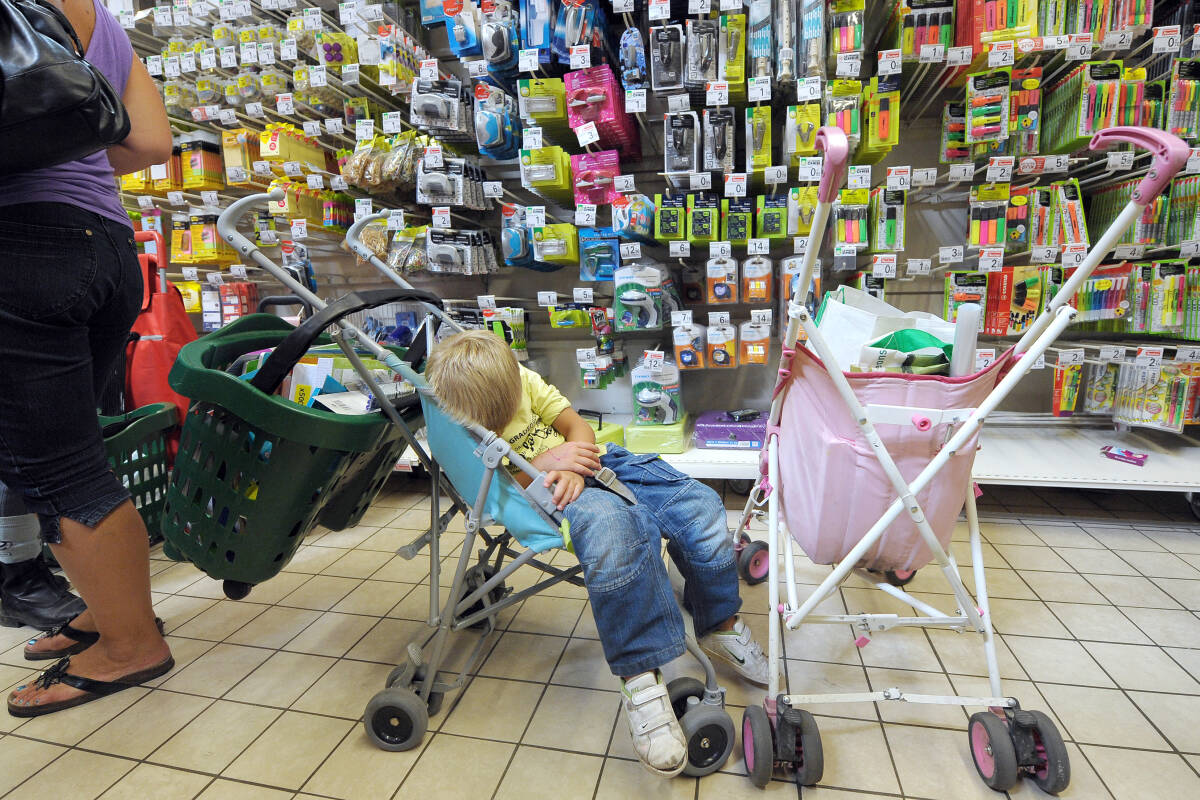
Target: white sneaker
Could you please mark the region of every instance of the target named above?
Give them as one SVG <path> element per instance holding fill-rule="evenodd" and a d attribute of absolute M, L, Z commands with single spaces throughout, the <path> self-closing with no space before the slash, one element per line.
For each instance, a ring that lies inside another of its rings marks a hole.
<path fill-rule="evenodd" d="M 666 687 L 656 670 L 635 677 L 622 685 L 623 703 L 635 750 L 642 764 L 653 773 L 665 777 L 673 777 L 681 773 L 687 762 L 687 743 L 670 703 Z"/>
<path fill-rule="evenodd" d="M 711 657 L 718 658 L 726 662 L 743 677 L 752 682 L 764 686 L 768 685 L 769 675 L 769 662 L 761 647 L 753 640 L 751 630 L 739 617 L 730 631 L 714 631 L 699 640 L 700 648 Z"/>

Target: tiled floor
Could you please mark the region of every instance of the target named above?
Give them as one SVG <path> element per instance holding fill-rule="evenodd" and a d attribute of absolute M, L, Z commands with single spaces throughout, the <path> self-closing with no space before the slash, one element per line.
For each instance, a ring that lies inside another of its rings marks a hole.
<path fill-rule="evenodd" d="M 583 590 L 554 588 L 505 615 L 475 681 L 448 699 L 419 749 L 399 754 L 375 749 L 364 735 L 359 716 L 412 639 L 421 633 L 428 604 L 427 557 L 406 561 L 391 552 L 414 537 L 428 512 L 420 486 L 395 482 L 355 530 L 313 533 L 286 571 L 236 603 L 223 598 L 219 585 L 192 568 L 153 556 L 153 588 L 179 666 L 163 679 L 66 712 L 25 722 L 0 713 L 0 796 L 16 798 L 189 798 L 247 800 L 317 796 L 339 798 L 723 798 L 764 796 L 744 778 L 739 747 L 722 772 L 700 780 L 654 778 L 635 762 Z M 1066 798 L 1129 800 L 1200 797 L 1200 528 L 1178 496 L 996 489 L 983 495 L 984 555 L 1007 693 L 1054 716 L 1068 741 L 1073 775 Z M 966 745 L 967 712 L 956 707 L 847 705 L 816 708 L 826 754 L 822 786 L 802 792 L 810 800 L 862 800 L 879 797 L 956 799 L 997 797 L 975 776 Z M 978 638 L 944 631 L 898 631 L 879 635 L 864 649 L 854 647 L 848 628 L 805 628 L 786 636 L 787 672 L 793 688 L 814 692 L 902 687 L 916 693 L 987 693 Z M 20 650 L 28 631 L 0 629 L 0 686 L 20 684 L 32 673 Z M 907 608 L 851 582 L 827 607 L 855 611 Z M 933 570 L 923 570 L 909 588 L 920 598 L 947 607 L 948 595 Z M 751 626 L 765 635 L 765 586 L 743 590 Z M 762 693 L 725 676 L 734 720 Z M 800 580 L 815 585 L 829 569 L 798 560 Z M 795 786 L 777 779 L 766 796 L 799 797 Z M 963 565 L 971 562 L 961 524 L 953 548 Z M 1041 794 L 1025 782 L 1010 794 L 1022 800 Z M 443 540 L 449 552 L 462 541 L 461 524 Z"/>

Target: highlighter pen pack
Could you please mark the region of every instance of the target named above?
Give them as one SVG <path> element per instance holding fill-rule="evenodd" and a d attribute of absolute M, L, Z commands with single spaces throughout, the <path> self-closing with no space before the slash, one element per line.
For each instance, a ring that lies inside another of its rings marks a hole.
<path fill-rule="evenodd" d="M 1010 184 L 1004 183 L 972 186 L 969 207 L 969 247 L 974 248 L 1004 246 L 1006 242 Z"/>
<path fill-rule="evenodd" d="M 1194 139 L 1200 135 L 1200 59 L 1176 59 L 1173 64 L 1171 73 L 1169 107 L 1167 115 L 1167 131 L 1185 139 Z"/>
<path fill-rule="evenodd" d="M 1011 69 L 999 69 L 967 75 L 965 110 L 966 114 L 965 127 L 965 138 L 968 143 L 999 141 L 1009 138 L 1010 101 L 1012 74 Z"/>
<path fill-rule="evenodd" d="M 881 186 L 871 190 L 870 201 L 871 218 L 873 233 L 870 250 L 874 253 L 899 252 L 905 250 L 905 229 L 906 191 L 887 189 Z"/>
<path fill-rule="evenodd" d="M 923 46 L 939 44 L 946 48 L 953 46 L 954 16 L 954 5 L 944 0 L 910 0 L 906 3 L 893 6 L 898 12 L 893 18 L 893 25 L 888 32 L 892 35 L 891 48 L 900 49 L 902 59 L 906 61 L 918 61 Z"/>
<path fill-rule="evenodd" d="M 1073 178 L 1063 181 L 1058 181 L 1051 184 L 1055 189 L 1062 244 L 1082 244 L 1090 247 L 1091 242 L 1088 232 L 1088 227 L 1083 205 L 1082 193 L 1078 180 Z"/>
<path fill-rule="evenodd" d="M 844 189 L 839 192 L 839 196 L 832 209 L 834 243 L 838 245 L 848 245 L 862 251 L 869 245 L 869 189 Z"/>
<path fill-rule="evenodd" d="M 941 135 L 941 141 L 939 151 L 939 162 L 943 164 L 957 163 L 969 160 L 971 155 L 966 139 L 966 105 L 962 102 L 949 102 L 944 105 L 942 114 Z"/>
<path fill-rule="evenodd" d="M 826 124 L 837 126 L 845 132 L 848 137 L 852 156 L 862 136 L 860 106 L 862 90 L 862 83 L 854 80 L 833 80 L 827 85 L 825 94 L 826 116 Z"/>
<path fill-rule="evenodd" d="M 1004 41 L 1013 41 L 1034 36 L 1037 31 L 1037 16 L 1038 4 L 1037 0 L 970 0 L 959 5 L 961 15 L 969 15 L 969 28 L 967 41 L 979 41 L 985 43 Z"/>
<path fill-rule="evenodd" d="M 830 47 L 829 58 L 834 60 L 839 53 L 863 52 L 864 42 L 865 1 L 861 0 L 834 0 L 829 5 L 829 34 L 828 39 Z"/>

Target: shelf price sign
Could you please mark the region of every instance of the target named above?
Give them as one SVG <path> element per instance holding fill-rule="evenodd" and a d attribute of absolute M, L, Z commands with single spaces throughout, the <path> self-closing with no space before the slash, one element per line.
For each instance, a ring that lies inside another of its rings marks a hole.
<path fill-rule="evenodd" d="M 895 254 L 878 254 L 872 256 L 872 275 L 877 278 L 892 279 L 897 277 L 897 258 Z"/>
<path fill-rule="evenodd" d="M 883 50 L 878 52 L 878 74 L 882 76 L 895 74 L 901 72 L 901 51 L 898 49 Z"/>
<path fill-rule="evenodd" d="M 1181 29 L 1179 25 L 1154 27 L 1153 42 L 1152 48 L 1154 53 L 1177 53 L 1181 45 Z"/>

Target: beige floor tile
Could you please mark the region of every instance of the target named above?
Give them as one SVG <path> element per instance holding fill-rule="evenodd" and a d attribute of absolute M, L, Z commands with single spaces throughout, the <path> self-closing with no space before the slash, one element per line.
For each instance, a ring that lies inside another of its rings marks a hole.
<path fill-rule="evenodd" d="M 77 744 L 147 694 L 151 690 L 138 686 L 91 702 L 65 712 L 28 719 L 21 727 L 20 735 L 65 745 Z"/>
<path fill-rule="evenodd" d="M 476 677 L 462 694 L 455 706 L 442 725 L 441 732 L 513 742 L 520 741 L 545 688 L 540 685 L 513 681 Z"/>
<path fill-rule="evenodd" d="M 1091 604 L 1109 604 L 1107 598 L 1098 591 L 1082 576 L 1072 573 L 1025 571 L 1022 575 L 1023 579 L 1036 594 L 1038 599 L 1048 602 L 1057 602 Z"/>
<path fill-rule="evenodd" d="M 217 644 L 208 640 L 189 639 L 166 635 L 165 640 L 171 649 L 172 657 L 175 661 L 175 666 L 173 670 L 158 678 L 143 683 L 142 685 L 148 687 L 156 687 L 160 686 L 180 671 L 213 648 Z"/>
<path fill-rule="evenodd" d="M 604 659 L 603 650 L 598 640 L 580 639 L 573 639 L 568 642 L 560 661 L 551 678 L 551 682 L 555 684 L 612 691 L 619 688 L 619 681 L 612 673 Z"/>
<path fill-rule="evenodd" d="M 329 575 L 361 579 L 369 577 L 387 562 L 393 556 L 384 552 L 368 550 L 351 550 L 331 565 L 322 570 L 322 575 Z"/>
<path fill-rule="evenodd" d="M 217 600 L 225 599 L 225 595 L 223 589 L 223 582 L 204 575 L 196 581 L 179 590 L 178 594 Z"/>
<path fill-rule="evenodd" d="M 1011 545 L 997 544 L 996 548 L 1011 568 L 1021 571 L 1027 571 L 1038 570 L 1043 571 L 1066 572 L 1072 571 L 1072 567 L 1065 561 L 1051 548 L 1043 546 Z"/>
<path fill-rule="evenodd" d="M 1117 551 L 1117 554 L 1134 567 L 1144 576 L 1154 578 L 1172 578 L 1200 580 L 1200 571 L 1173 553 L 1163 552 L 1128 551 Z"/>
<path fill-rule="evenodd" d="M 322 547 L 307 545 L 299 547 L 290 561 L 283 569 L 285 571 L 299 573 L 316 574 L 349 551 L 341 548 Z"/>
<path fill-rule="evenodd" d="M 292 793 L 287 791 L 261 786 L 252 785 L 235 781 L 218 779 L 211 784 L 196 800 L 290 800 Z"/>
<path fill-rule="evenodd" d="M 1148 530 L 1143 534 L 1168 551 L 1177 554 L 1200 554 L 1200 533 L 1194 529 L 1185 531 L 1173 530 Z"/>
<path fill-rule="evenodd" d="M 1200 695 L 1194 693 L 1186 695 L 1136 691 L 1129 693 L 1133 701 L 1175 748 L 1183 752 L 1200 753 L 1200 727 L 1195 723 L 1200 717 Z"/>
<path fill-rule="evenodd" d="M 558 686 L 548 687 L 522 740 L 522 744 L 559 748 L 600 755 L 606 753 L 615 722 L 620 711 L 621 699 L 619 693 Z"/>
<path fill-rule="evenodd" d="M 153 591 L 171 594 L 179 591 L 204 576 L 203 572 L 190 563 L 183 562 L 175 564 L 169 568 L 154 575 L 151 579 L 151 587 Z"/>
<path fill-rule="evenodd" d="M 222 643 L 217 645 L 196 659 L 185 668 L 175 671 L 169 679 L 162 684 L 163 688 L 173 691 L 215 697 L 221 697 L 268 658 L 273 653 L 266 649 Z"/>
<path fill-rule="evenodd" d="M 872 691 L 862 667 L 797 660 L 788 660 L 785 665 L 787 673 L 787 690 L 794 694 L 814 695 Z M 878 719 L 872 703 L 821 703 L 803 707 L 814 714 L 850 717 L 868 720 Z"/>
<path fill-rule="evenodd" d="M 586 603 L 585 601 L 536 595 L 527 599 L 508 626 L 508 630 L 542 634 L 569 636 L 578 624 Z"/>
<path fill-rule="evenodd" d="M 699 781 L 699 800 L 754 800 L 765 797 L 783 800 L 797 797 L 796 788 L 790 777 L 778 772 L 774 780 L 762 789 L 755 788 L 744 775 L 738 774 L 717 773 Z M 820 786 L 803 788 L 804 800 L 884 800 L 884 795 L 854 791 L 845 791 Z M 605 771 L 609 768 L 606 763 Z"/>
<path fill-rule="evenodd" d="M 1058 551 L 1065 548 L 1085 548 L 1098 549 L 1105 548 L 1103 544 L 1079 527 L 1073 524 L 1025 523 L 1042 542 Z"/>
<path fill-rule="evenodd" d="M 69 797 L 73 800 L 90 800 L 99 796 L 135 767 L 137 762 L 126 759 L 77 750 L 71 750 L 12 791 L 6 797 L 15 800 L 45 800 L 49 798 Z"/>
<path fill-rule="evenodd" d="M 1181 756 L 1170 753 L 1160 753 L 1114 747 L 1083 746 L 1083 750 L 1099 775 L 1117 800 L 1158 800 L 1162 798 L 1179 798 L 1200 796 L 1200 779 Z"/>
<path fill-rule="evenodd" d="M 102 800 L 192 800 L 212 780 L 210 776 L 168 768 L 151 764 L 142 763 L 137 766 L 101 796 Z"/>
<path fill-rule="evenodd" d="M 361 583 L 362 579 L 322 575 L 318 574 L 281 600 L 280 605 L 327 611 L 344 598 Z"/>
<path fill-rule="evenodd" d="M 1003 639 L 1019 661 L 1030 678 L 1036 682 L 1067 682 L 1079 685 L 1106 687 L 1114 687 L 1114 683 L 1092 656 L 1079 642 L 1062 639 L 1053 639 L 1005 635 Z"/>
<path fill-rule="evenodd" d="M 1112 800 L 1112 796 L 1104 786 L 1078 746 L 1068 742 L 1066 746 L 1068 753 L 1071 773 L 1068 788 L 1056 796 L 1061 800 Z M 1032 780 L 1022 779 L 1009 793 L 1011 800 L 1049 800 L 1050 796 L 1038 789 Z"/>
<path fill-rule="evenodd" d="M 859 649 L 855 644 L 856 636 L 850 626 L 831 624 L 806 624 L 793 631 L 786 631 L 783 636 L 787 657 L 818 661 L 832 662 L 850 665 L 862 665 L 862 660 Z M 766 651 L 765 642 L 759 642 L 764 646 Z"/>
<path fill-rule="evenodd" d="M 353 725 L 351 721 L 334 719 L 289 711 L 282 715 L 222 773 L 226 777 L 261 783 L 297 791 L 315 771 L 318 766 L 335 748 Z"/>
<path fill-rule="evenodd" d="M 1039 688 L 1050 704 L 1059 720 L 1063 723 L 1063 736 L 1077 742 L 1120 746 L 1135 743 L 1139 747 L 1150 749 L 1167 749 L 1167 744 L 1131 702 L 1119 690 L 1072 686 L 1057 684 L 1039 684 Z"/>
<path fill-rule="evenodd" d="M 905 615 L 913 615 L 913 609 L 909 604 L 873 588 L 856 588 L 847 586 L 840 591 L 844 600 L 844 608 L 837 603 L 836 594 L 822 603 L 816 613 L 843 613 L 843 610 L 849 613 L 891 613 Z"/>
<path fill-rule="evenodd" d="M 561 752 L 522 745 L 517 751 L 494 797 L 498 800 L 591 800 L 596 788 L 603 759 L 595 756 Z"/>
<path fill-rule="evenodd" d="M 398 509 L 381 506 L 373 505 L 362 517 L 359 522 L 359 526 L 378 527 L 382 527 L 391 524 L 401 514 Z"/>
<path fill-rule="evenodd" d="M 429 573 L 429 558 L 427 552 L 418 553 L 413 559 L 406 559 L 400 556 L 393 556 L 378 570 L 369 577 L 375 580 L 384 580 L 411 583 L 420 583 L 427 580 Z M 444 582 L 449 582 L 454 575 L 451 570 L 449 575 L 443 573 Z"/>
<path fill-rule="evenodd" d="M 215 605 L 216 601 L 210 599 L 185 596 L 181 595 L 171 595 L 153 605 L 155 612 L 164 622 L 164 628 L 167 633 L 171 633 L 207 609 Z"/>
<path fill-rule="evenodd" d="M 66 752 L 66 748 L 43 742 L 24 739 L 17 736 L 6 736 L 0 744 L 4 756 L 0 761 L 0 795 L 5 794 Z"/>
<path fill-rule="evenodd" d="M 207 698 L 162 691 L 153 691 L 82 741 L 81 746 L 90 750 L 137 759 L 143 759 L 203 711 L 212 701 Z"/>
<path fill-rule="evenodd" d="M 402 547 L 407 545 L 415 539 L 417 534 L 413 530 L 394 528 L 380 528 L 360 544 L 356 548 L 362 550 L 372 550 L 393 553 Z"/>
<path fill-rule="evenodd" d="M 1092 655 L 1116 682 L 1122 688 L 1150 691 L 1187 693 L 1200 695 L 1200 684 L 1173 660 L 1160 647 L 1088 642 L 1085 646 Z"/>
<path fill-rule="evenodd" d="M 682 776 L 668 781 L 652 774 L 638 762 L 609 758 L 604 763 L 596 795 L 596 800 L 629 800 L 634 797 L 643 800 L 693 800 L 696 795 L 696 780 Z M 737 797 L 728 790 L 718 790 L 717 786 L 728 783 L 732 785 L 731 776 L 716 774 L 704 778 L 703 786 L 713 785 L 717 797 L 723 798 Z M 793 787 L 792 798 L 795 791 Z"/>
<path fill-rule="evenodd" d="M 255 585 L 246 599 L 251 602 L 272 605 L 277 603 L 284 597 L 309 580 L 312 576 L 306 573 L 298 572 L 281 572 L 262 583 Z"/>
<path fill-rule="evenodd" d="M 317 540 L 320 546 L 352 549 L 357 548 L 367 539 L 379 531 L 379 527 L 361 524 L 355 527 L 339 531 L 330 531 L 326 533 Z"/>
<path fill-rule="evenodd" d="M 288 643 L 283 649 L 291 651 L 336 657 L 340 657 L 347 653 L 377 621 L 374 617 L 326 612 L 316 621 Z"/>
<path fill-rule="evenodd" d="M 403 597 L 388 613 L 389 617 L 419 621 L 423 623 L 427 622 L 430 612 L 430 585 L 426 583 L 414 586 Z M 446 609 L 449 602 L 450 592 L 449 587 L 443 584 L 439 588 L 439 609 Z M 398 584 L 406 586 L 413 586 L 410 584 Z"/>
<path fill-rule="evenodd" d="M 1200 618 L 1191 612 L 1180 610 L 1168 610 L 1144 608 L 1126 608 L 1125 612 L 1135 624 L 1157 644 L 1166 647 L 1196 647 L 1200 639 Z"/>
<path fill-rule="evenodd" d="M 966 716 L 961 707 L 956 706 L 907 702 L 879 702 L 878 706 L 881 718 L 887 723 L 899 723 L 961 729 L 966 723 Z M 955 695 L 954 688 L 946 676 L 940 673 L 868 668 L 867 672 L 874 692 L 896 687 L 906 694 L 919 694 L 949 696 Z"/>
<path fill-rule="evenodd" d="M 1169 655 L 1179 664 L 1195 678 L 1200 682 L 1200 649 L 1182 648 L 1164 648 L 1164 650 Z"/>
<path fill-rule="evenodd" d="M 225 699 L 286 709 L 305 692 L 336 662 L 328 657 L 280 651 L 275 653 L 225 695 Z"/>
<path fill-rule="evenodd" d="M 1075 638 L 1082 640 L 1104 641 L 1134 644 L 1151 644 L 1150 639 L 1146 636 L 1117 608 L 1108 606 L 1062 603 L 1048 603 L 1051 610 L 1066 626 Z"/>
<path fill-rule="evenodd" d="M 391 519 L 383 527 L 403 529 L 414 531 L 422 531 L 429 528 L 431 520 L 429 506 L 417 506 L 395 513 Z M 449 507 L 442 507 L 443 514 Z"/>
<path fill-rule="evenodd" d="M 930 629 L 928 633 L 938 656 L 945 670 L 952 674 L 987 676 L 987 670 L 983 636 L 971 632 L 959 633 L 953 631 Z M 1000 636 L 994 636 L 1000 674 L 1002 678 L 1025 679 L 1027 675 Z"/>
<path fill-rule="evenodd" d="M 899 793 L 900 789 L 880 724 L 872 722 L 824 717 L 818 720 L 824 755 L 824 771 L 822 783 L 829 786 L 867 791 Z"/>
<path fill-rule="evenodd" d="M 228 638 L 229 643 L 278 649 L 294 638 L 321 616 L 321 612 L 315 610 L 282 606 L 272 606 Z"/>
<path fill-rule="evenodd" d="M 505 632 L 480 669 L 480 674 L 493 677 L 545 682 L 549 680 L 568 641 L 565 637 L 543 636 L 525 633 Z"/>
<path fill-rule="evenodd" d="M 1118 550 L 1138 550 L 1161 551 L 1162 547 L 1152 539 L 1126 525 L 1112 526 L 1102 526 L 1080 523 L 1082 527 L 1095 539 L 1109 549 Z"/>
<path fill-rule="evenodd" d="M 1022 708 L 1037 710 L 1047 713 L 1066 738 L 1067 735 L 1061 722 L 1055 715 L 1054 710 L 1043 696 L 1036 685 L 1029 681 L 1004 679 L 1001 688 L 1003 696 L 1017 698 Z M 989 697 L 991 692 L 989 679 L 983 677 L 951 675 L 951 681 L 960 696 L 967 697 Z M 984 706 L 965 706 L 964 709 L 968 717 L 975 712 L 985 710 Z"/>
<path fill-rule="evenodd" d="M 586 603 L 571 636 L 578 638 L 599 639 L 599 637 L 590 603 Z"/>
<path fill-rule="evenodd" d="M 391 797 L 419 758 L 430 737 L 413 749 L 401 752 L 385 751 L 372 743 L 360 726 L 355 726 L 303 787 L 306 792 L 347 800 Z"/>
<path fill-rule="evenodd" d="M 218 700 L 145 759 L 155 763 L 196 771 L 218 773 L 228 765 L 282 713 L 276 709 Z"/>
<path fill-rule="evenodd" d="M 960 566 L 973 566 L 973 556 L 968 542 L 964 541 L 951 542 L 950 551 Z M 985 567 L 1009 568 L 1008 564 L 1001 557 L 993 545 L 985 542 L 982 546 L 983 559 Z"/>
<path fill-rule="evenodd" d="M 1137 571 L 1117 555 L 1108 550 L 1092 549 L 1065 549 L 1058 552 L 1061 558 L 1081 573 L 1090 574 L 1125 575 L 1138 575 Z"/>
<path fill-rule="evenodd" d="M 428 499 L 428 493 L 424 492 L 399 490 L 390 492 L 388 485 L 383 490 L 372 505 L 388 508 L 394 508 L 400 510 L 408 509 L 423 498 Z"/>
<path fill-rule="evenodd" d="M 424 635 L 429 629 L 423 623 L 412 620 L 382 619 L 377 622 L 354 646 L 346 655 L 347 658 L 376 662 L 393 666 L 407 660 L 406 649 L 410 641 L 423 641 Z M 455 639 L 456 635 L 452 633 L 451 640 Z"/>
<path fill-rule="evenodd" d="M 437 798 L 441 800 L 475 800 L 492 796 L 516 746 L 512 744 L 438 734 L 429 744 L 402 784 L 397 796 L 405 798 Z M 469 764 L 471 769 L 462 769 L 463 764 Z"/>
<path fill-rule="evenodd" d="M 292 705 L 297 710 L 356 720 L 362 717 L 367 704 L 373 695 L 384 688 L 386 679 L 392 669 L 391 665 L 345 660 L 337 662 Z"/>
<path fill-rule="evenodd" d="M 1156 578 L 1153 582 L 1185 608 L 1192 611 L 1200 611 L 1200 580 Z"/>
<path fill-rule="evenodd" d="M 406 595 L 411 591 L 415 585 L 385 581 L 366 580 L 335 605 L 332 610 L 343 613 L 350 613 L 384 617 Z"/>
<path fill-rule="evenodd" d="M 983 783 L 975 769 L 965 733 L 959 730 L 918 729 L 905 726 L 885 724 L 884 728 L 904 793 L 908 796 L 950 798 L 957 800 L 992 800 L 997 795 Z"/>
<path fill-rule="evenodd" d="M 881 632 L 872 636 L 869 643 L 859 650 L 864 663 L 869 666 L 886 667 L 901 669 L 940 671 L 941 667 L 932 648 L 923 631 L 915 628 L 898 628 Z"/>
<path fill-rule="evenodd" d="M 1041 540 L 1026 526 L 1020 523 L 992 522 L 980 521 L 980 531 L 985 540 L 995 545 L 1042 545 Z"/>
<path fill-rule="evenodd" d="M 1031 636 L 1041 636 L 1055 638 L 1066 638 L 1070 635 L 1064 626 L 1057 620 L 1043 602 L 999 599 L 989 601 L 995 629 L 1001 633 Z"/>
<path fill-rule="evenodd" d="M 215 641 L 222 641 L 233 634 L 268 608 L 264 605 L 239 601 L 223 600 L 216 603 L 173 631 L 177 636 Z"/>

